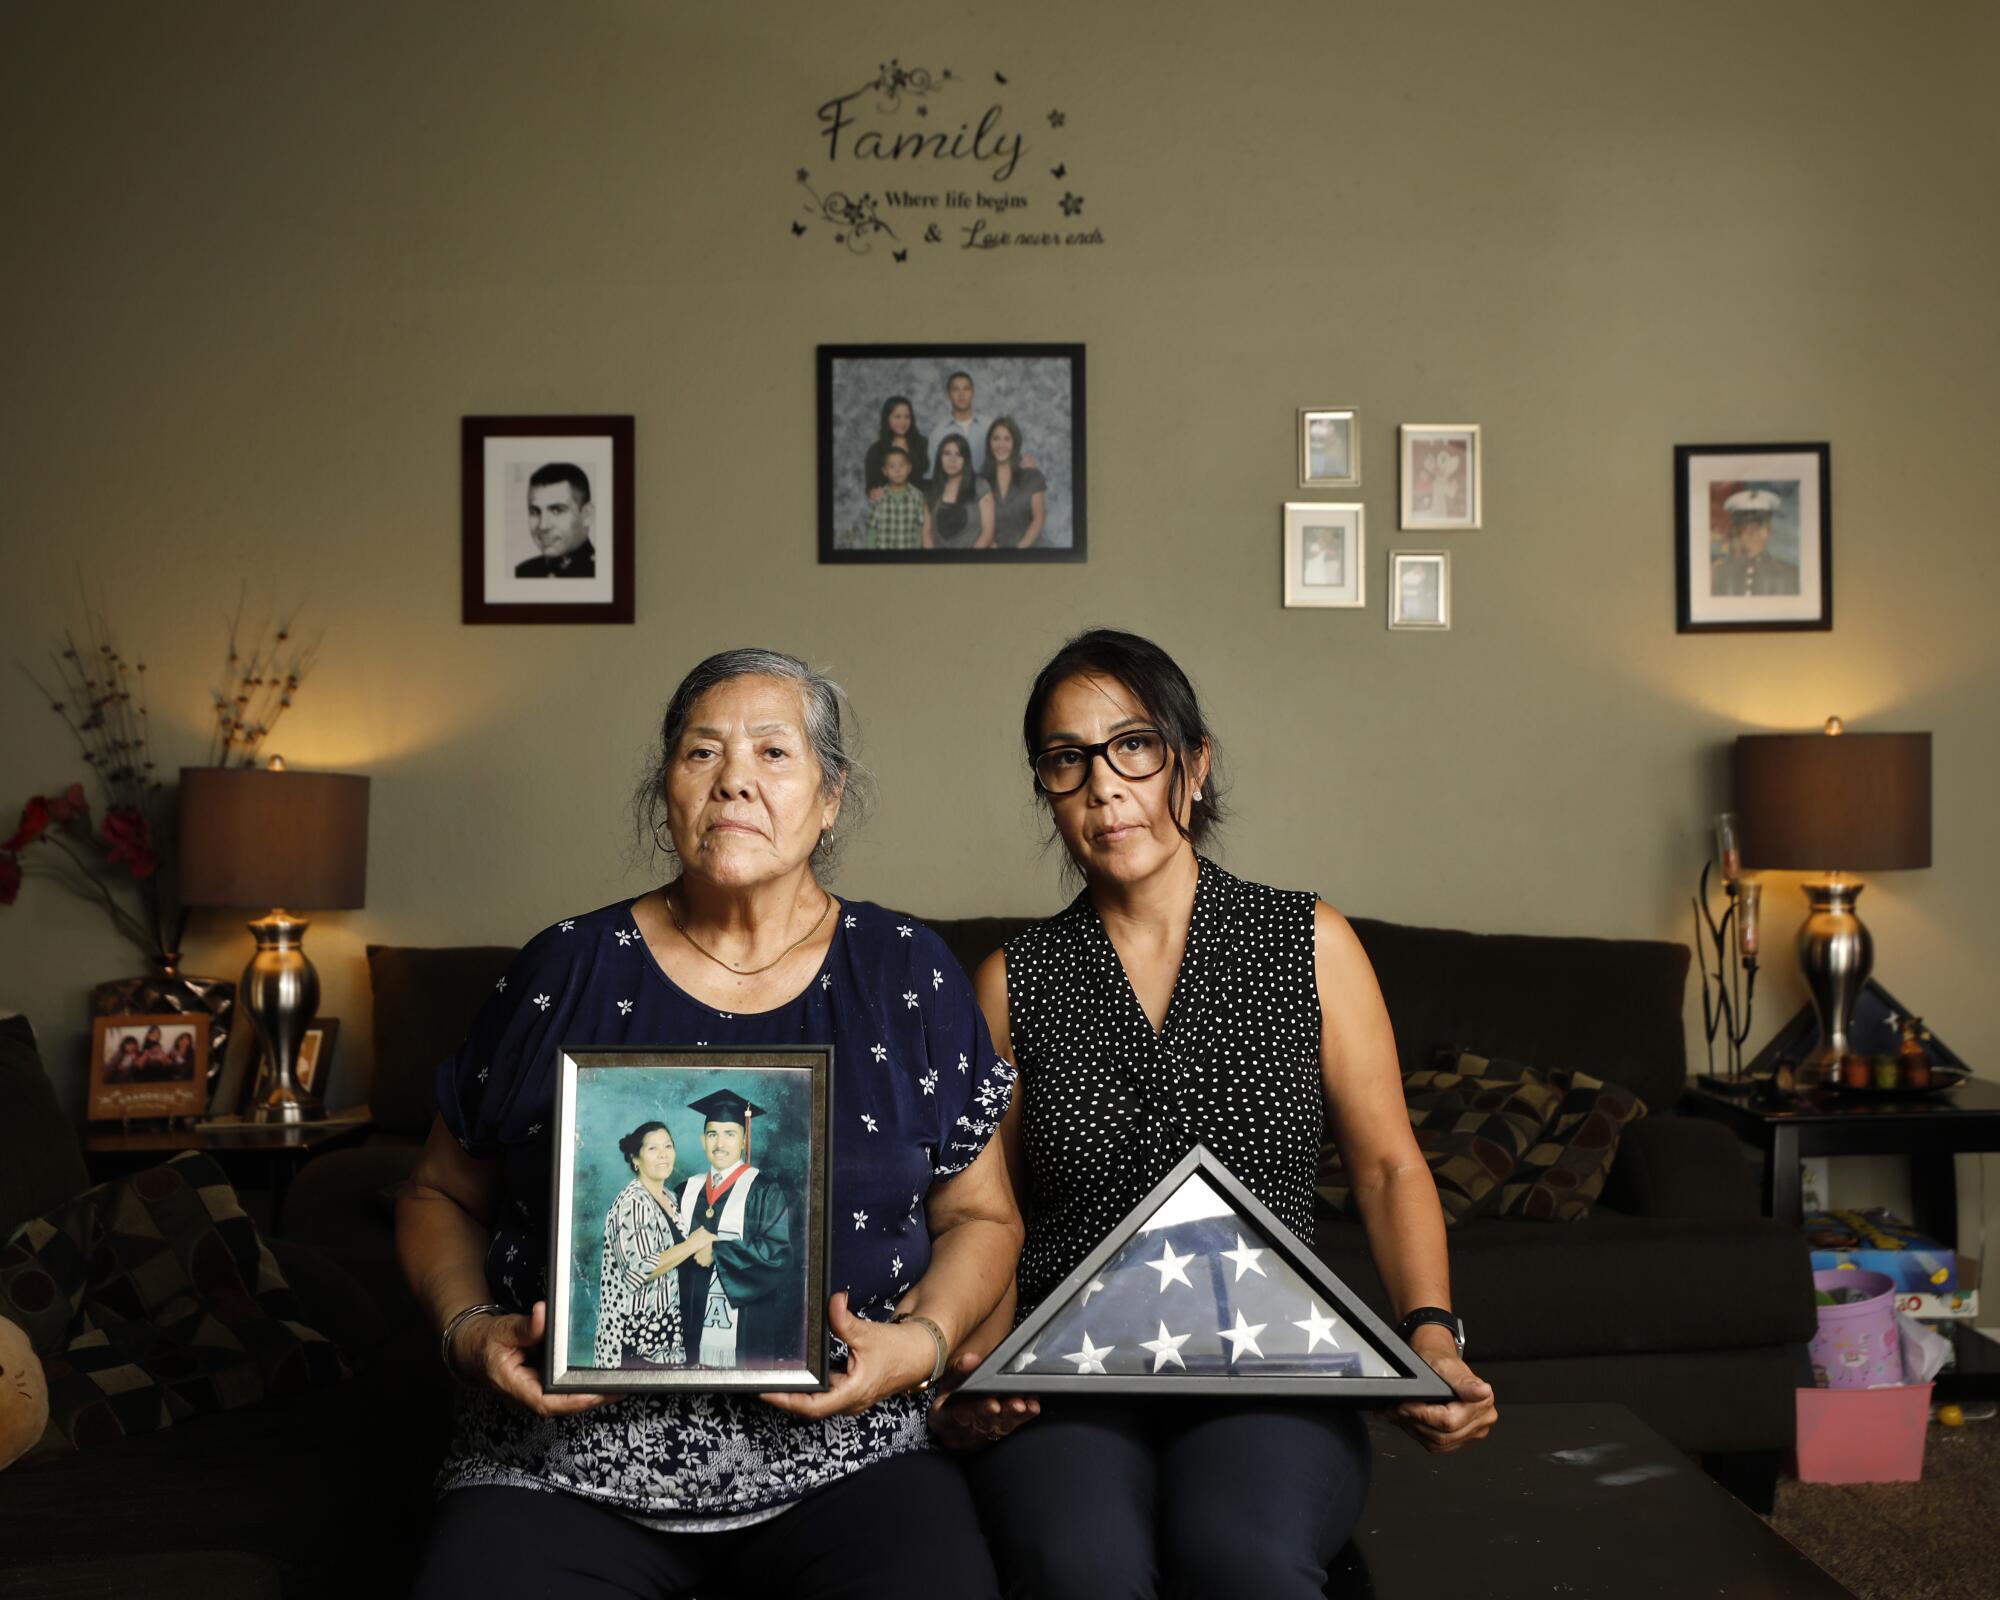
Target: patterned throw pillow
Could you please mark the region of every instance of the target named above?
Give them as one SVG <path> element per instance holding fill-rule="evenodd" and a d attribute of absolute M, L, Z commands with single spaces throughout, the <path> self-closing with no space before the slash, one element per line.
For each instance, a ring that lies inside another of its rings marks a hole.
<path fill-rule="evenodd" d="M 1459 1051 L 1452 1062 L 1457 1070 L 1486 1078 L 1545 1079 L 1560 1095 L 1560 1101 L 1542 1137 L 1526 1153 L 1520 1166 L 1502 1187 L 1499 1214 L 1558 1221 L 1577 1221 L 1587 1216 L 1603 1189 L 1624 1127 L 1647 1112 L 1644 1103 L 1628 1091 L 1580 1072 L 1540 1072 L 1522 1065 Z"/>
<path fill-rule="evenodd" d="M 1465 1072 L 1441 1070 L 1412 1073 L 1403 1079 L 1406 1104 L 1415 1137 L 1431 1169 L 1448 1227 L 1492 1209 L 1502 1187 L 1555 1116 L 1561 1093 L 1548 1084 L 1521 1076 L 1484 1078 Z M 1336 1145 L 1329 1139 L 1323 1147 L 1316 1189 L 1336 1215 L 1359 1218 Z"/>
<path fill-rule="evenodd" d="M 51 1426 L 40 1447 L 82 1446 L 169 1426 L 183 1418 L 334 1383 L 346 1375 L 335 1346 L 302 1322 L 302 1307 L 213 1159 L 190 1151 L 161 1166 L 92 1189 L 20 1229 L 0 1252 L 0 1312 L 26 1329 L 48 1377 Z"/>

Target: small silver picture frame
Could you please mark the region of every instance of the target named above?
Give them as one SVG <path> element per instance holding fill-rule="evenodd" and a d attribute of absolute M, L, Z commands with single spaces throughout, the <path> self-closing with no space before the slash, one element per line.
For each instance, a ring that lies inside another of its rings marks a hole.
<path fill-rule="evenodd" d="M 1388 627 L 1393 630 L 1447 631 L 1452 627 L 1451 578 L 1451 557 L 1447 551 L 1395 551 L 1391 553 L 1387 589 Z"/>
<path fill-rule="evenodd" d="M 1406 531 L 1443 531 L 1480 529 L 1483 517 L 1483 446 L 1480 426 L 1471 424 L 1405 424 L 1399 431 L 1400 527 Z"/>
<path fill-rule="evenodd" d="M 1360 437 L 1358 411 L 1352 407 L 1312 407 L 1299 410 L 1299 483 L 1302 488 L 1348 488 L 1361 486 Z"/>
<path fill-rule="evenodd" d="M 1360 608 L 1366 605 L 1365 576 L 1367 559 L 1364 506 L 1358 502 L 1288 502 L 1283 509 L 1282 553 L 1283 565 L 1283 605 L 1287 608 Z"/>

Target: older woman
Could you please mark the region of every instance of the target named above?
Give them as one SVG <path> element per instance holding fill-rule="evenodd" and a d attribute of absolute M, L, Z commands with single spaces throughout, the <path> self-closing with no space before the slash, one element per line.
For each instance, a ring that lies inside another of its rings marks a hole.
<path fill-rule="evenodd" d="M 688 1360 L 677 1269 L 713 1238 L 703 1229 L 692 1230 L 704 1237 L 693 1237 L 668 1186 L 678 1155 L 670 1130 L 661 1122 L 649 1119 L 619 1140 L 619 1151 L 635 1175 L 609 1206 L 605 1218 L 598 1315 L 594 1352 L 599 1367 L 612 1368 L 645 1364 L 679 1365 Z"/>
<path fill-rule="evenodd" d="M 975 983 L 994 1038 L 1022 1075 L 1002 1136 L 1029 1220 L 1018 1297 L 1029 1308 L 1056 1286 L 1197 1140 L 1206 1144 L 1301 1239 L 1313 1237 L 1313 1185 L 1324 1115 L 1329 1115 L 1356 1188 L 1373 1254 L 1408 1339 L 1458 1394 L 1451 1405 L 1403 1405 L 1397 1418 L 1432 1449 L 1452 1449 L 1487 1432 L 1495 1415 L 1491 1388 L 1465 1366 L 1449 1302 L 1444 1223 L 1431 1176 L 1407 1123 L 1391 1029 L 1369 963 L 1343 918 L 1309 892 L 1281 891 L 1238 880 L 1196 852 L 1218 815 L 1212 740 L 1186 674 L 1149 640 L 1099 629 L 1072 640 L 1041 671 L 1022 726 L 1034 782 L 1085 888 L 1065 911 L 1025 931 L 981 966 Z M 1366 1497 L 1370 1454 L 1361 1416 L 1349 1407 L 1151 1397 L 1122 1402 L 955 1401 L 941 1408 L 936 1425 L 954 1443 L 1003 1440 L 972 1460 L 999 1567 L 1016 1592 L 1050 1596 L 1169 1593 L 1316 1597 Z M 965 1367 L 1000 1340 L 1009 1307 L 960 1356 Z"/>
<path fill-rule="evenodd" d="M 706 659 L 677 688 L 664 714 L 657 759 L 637 798 L 640 820 L 680 873 L 648 894 L 557 923 L 528 943 L 438 1076 L 440 1114 L 399 1214 L 400 1245 L 406 1270 L 465 1386 L 418 1595 L 536 1593 L 846 1594 L 864 1574 L 869 1595 L 992 1594 L 996 1583 L 962 1479 L 951 1460 L 928 1449 L 923 1395 L 953 1347 L 993 1309 L 1011 1274 L 1021 1230 L 994 1133 L 1010 1098 L 1013 1072 L 995 1053 L 969 985 L 935 934 L 877 905 L 836 899 L 819 882 L 854 783 L 837 689 L 788 655 L 741 649 Z M 545 1393 L 536 1363 L 543 1334 L 555 1045 L 576 1037 L 748 1047 L 830 1041 L 842 1066 L 834 1086 L 832 1306 L 837 1375 L 828 1393 L 749 1397 L 676 1392 L 607 1397 Z"/>

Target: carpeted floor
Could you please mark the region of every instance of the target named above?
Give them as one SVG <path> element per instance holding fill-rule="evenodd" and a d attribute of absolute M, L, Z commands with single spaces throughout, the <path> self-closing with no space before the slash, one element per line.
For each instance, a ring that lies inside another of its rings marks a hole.
<path fill-rule="evenodd" d="M 2000 1418 L 1949 1429 L 1933 1422 L 1928 1431 L 1922 1481 L 1904 1484 L 1827 1485 L 1780 1481 L 1771 1523 L 1778 1532 L 1863 1600 L 1991 1600 L 2000 1595 Z"/>

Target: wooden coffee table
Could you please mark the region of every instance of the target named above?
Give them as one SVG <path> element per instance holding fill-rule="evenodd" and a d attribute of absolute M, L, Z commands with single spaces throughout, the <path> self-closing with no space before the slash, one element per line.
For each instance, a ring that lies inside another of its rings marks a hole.
<path fill-rule="evenodd" d="M 1417 1596 L 1502 1600 L 1552 1596 L 1567 1600 L 1685 1600 L 1691 1596 L 1783 1597 L 1787 1600 L 1853 1600 L 1850 1593 L 1711 1479 L 1698 1465 L 1623 1407 L 1606 1404 L 1508 1405 L 1501 1395 L 1501 1418 L 1489 1438 L 1450 1455 L 1432 1455 L 1391 1424 L 1371 1419 L 1376 1456 L 1371 1494 L 1351 1545 L 1338 1557 L 1325 1593 L 1340 1600 Z"/>

